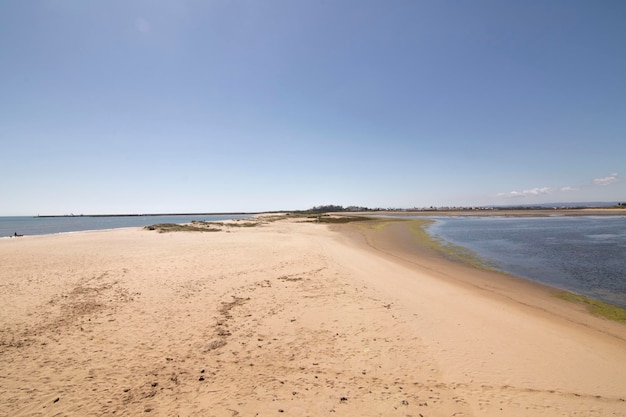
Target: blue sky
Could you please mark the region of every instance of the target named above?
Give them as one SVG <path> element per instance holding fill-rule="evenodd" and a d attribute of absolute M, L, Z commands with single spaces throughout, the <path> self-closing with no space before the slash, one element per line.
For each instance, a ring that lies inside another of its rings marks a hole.
<path fill-rule="evenodd" d="M 307 208 L 324 204 L 400 207 L 459 205 L 524 204 L 563 201 L 626 201 L 626 1 L 520 1 L 372 0 L 345 1 L 303 0 L 197 1 L 133 0 L 82 1 L 42 0 L 0 2 L 0 215 L 91 213 L 254 211 Z"/>

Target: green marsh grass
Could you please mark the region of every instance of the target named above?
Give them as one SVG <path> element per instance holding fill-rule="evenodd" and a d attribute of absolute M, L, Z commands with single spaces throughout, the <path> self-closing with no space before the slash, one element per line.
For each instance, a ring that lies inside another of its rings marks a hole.
<path fill-rule="evenodd" d="M 157 231 L 158 233 L 179 232 L 216 232 L 221 230 L 219 229 L 213 229 L 209 227 L 200 227 L 193 225 L 185 224 L 163 223 L 149 226 L 145 226 L 144 229 L 153 231 Z"/>
<path fill-rule="evenodd" d="M 368 221 L 375 220 L 369 217 L 355 216 L 340 216 L 318 215 L 314 215 L 312 216 L 310 215 L 306 217 L 310 219 L 315 219 L 315 221 L 320 223 L 339 224 Z"/>
<path fill-rule="evenodd" d="M 238 221 L 230 222 L 216 222 L 196 221 L 192 221 L 192 224 L 207 227 L 213 226 L 224 227 L 254 227 L 259 226 L 261 222 L 257 221 L 248 221 L 242 222 Z"/>
<path fill-rule="evenodd" d="M 441 254 L 451 260 L 458 261 L 479 269 L 507 274 L 491 265 L 477 254 L 469 249 L 456 245 L 448 243 L 436 237 L 431 236 L 426 230 L 435 221 L 428 219 L 416 219 L 408 220 L 371 218 L 372 222 L 364 223 L 358 226 L 373 230 L 380 231 L 392 224 L 399 222 L 405 222 L 416 244 L 420 246 Z M 568 301 L 580 304 L 585 305 L 590 313 L 618 322 L 626 323 L 626 308 L 618 306 L 588 297 L 565 291 L 559 291 L 554 294 L 558 298 Z"/>
<path fill-rule="evenodd" d="M 443 254 L 448 257 L 470 265 L 476 268 L 486 270 L 495 271 L 506 274 L 506 272 L 497 269 L 491 265 L 472 251 L 463 247 L 446 243 L 436 238 L 431 237 L 425 230 L 433 221 L 431 220 L 415 220 L 408 226 L 414 237 L 419 244 L 425 246 Z M 626 324 L 626 308 L 618 306 L 588 297 L 565 291 L 559 291 L 555 294 L 557 298 L 580 304 L 586 305 L 589 312 L 595 315 Z"/>
<path fill-rule="evenodd" d="M 496 269 L 472 250 L 464 247 L 446 242 L 442 239 L 431 236 L 426 229 L 436 221 L 428 219 L 412 219 L 410 220 L 385 220 L 370 225 L 377 230 L 381 230 L 393 223 L 402 222 L 406 223 L 407 227 L 413 238 L 415 243 L 421 247 L 431 250 L 442 255 L 451 260 L 464 263 L 478 269 L 502 272 Z"/>
<path fill-rule="evenodd" d="M 558 298 L 579 304 L 585 305 L 590 313 L 612 320 L 617 321 L 622 323 L 626 323 L 626 308 L 621 307 L 585 296 L 576 294 L 566 291 L 559 291 L 554 295 Z"/>

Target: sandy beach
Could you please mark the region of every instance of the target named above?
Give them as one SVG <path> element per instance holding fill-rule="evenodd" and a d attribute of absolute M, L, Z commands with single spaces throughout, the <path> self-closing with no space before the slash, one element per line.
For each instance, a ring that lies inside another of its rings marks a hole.
<path fill-rule="evenodd" d="M 331 225 L 285 219 L 249 227 L 221 227 L 221 232 L 157 232 L 137 228 L 8 239 L 0 239 L 0 416 L 308 416 L 459 416 L 626 416 L 626 325 L 590 315 L 580 306 L 553 297 L 551 289 L 522 280 L 452 262 L 415 243 L 404 223 L 363 222 Z"/>

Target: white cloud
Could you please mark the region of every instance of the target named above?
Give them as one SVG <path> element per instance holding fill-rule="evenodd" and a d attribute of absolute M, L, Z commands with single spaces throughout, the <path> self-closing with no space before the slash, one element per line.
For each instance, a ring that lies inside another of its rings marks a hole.
<path fill-rule="evenodd" d="M 594 184 L 600 186 L 606 186 L 617 182 L 621 180 L 620 179 L 618 173 L 613 173 L 606 177 L 602 178 L 597 178 L 593 180 Z"/>
<path fill-rule="evenodd" d="M 498 197 L 513 198 L 522 198 L 559 193 L 576 192 L 589 192 L 589 189 L 596 187 L 602 187 L 622 181 L 618 173 L 613 173 L 605 177 L 593 179 L 591 182 L 586 182 L 578 187 L 564 186 L 556 188 L 544 187 L 539 187 L 518 191 L 502 192 L 497 194 Z"/>
<path fill-rule="evenodd" d="M 498 196 L 511 197 L 511 198 L 520 197 L 532 196 L 548 194 L 552 193 L 554 191 L 548 187 L 542 187 L 540 188 L 534 188 L 521 191 L 513 191 L 505 193 L 499 193 Z"/>

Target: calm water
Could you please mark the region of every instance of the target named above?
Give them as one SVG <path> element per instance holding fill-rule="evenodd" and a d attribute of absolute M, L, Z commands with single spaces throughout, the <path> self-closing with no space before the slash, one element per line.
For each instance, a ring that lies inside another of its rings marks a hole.
<path fill-rule="evenodd" d="M 518 218 L 505 217 L 455 218 L 435 218 L 437 222 L 428 229 L 430 233 L 454 244 L 469 248 L 491 264 L 504 271 L 546 284 L 603 300 L 626 307 L 626 216 L 586 216 L 582 217 L 552 217 Z"/>
<path fill-rule="evenodd" d="M 178 215 L 176 216 L 130 216 L 108 217 L 60 217 L 50 218 L 20 217 L 0 217 L 0 238 L 10 236 L 16 233 L 24 235 L 37 235 L 63 233 L 92 230 L 100 230 L 130 227 L 141 227 L 161 223 L 187 223 L 193 220 L 206 221 L 216 221 L 239 218 L 248 218 L 250 215 Z"/>

